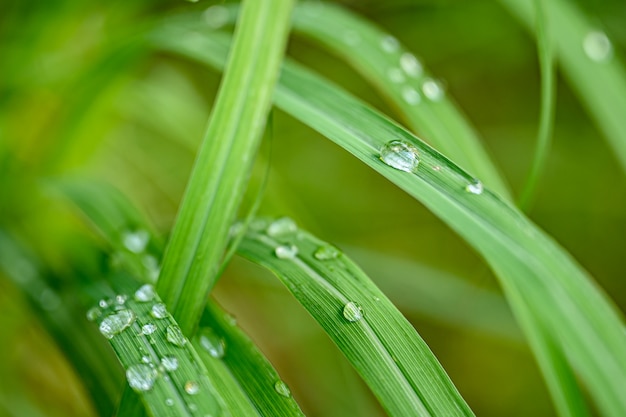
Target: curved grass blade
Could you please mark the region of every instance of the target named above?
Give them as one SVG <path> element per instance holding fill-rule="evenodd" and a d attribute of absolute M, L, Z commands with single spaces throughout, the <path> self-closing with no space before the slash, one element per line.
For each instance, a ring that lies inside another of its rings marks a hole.
<path fill-rule="evenodd" d="M 178 319 L 185 334 L 191 334 L 198 322 L 208 293 L 216 281 L 221 259 L 226 248 L 229 227 L 233 223 L 237 208 L 242 198 L 271 104 L 272 94 L 286 42 L 293 0 L 249 0 L 244 2 L 232 50 L 206 133 L 190 178 L 165 254 L 158 289 Z"/>
<path fill-rule="evenodd" d="M 626 386 L 626 338 L 621 317 L 609 299 L 595 284 L 584 270 L 558 245 L 514 208 L 484 187 L 481 182 L 411 134 L 373 109 L 298 65 L 285 62 L 275 96 L 275 105 L 329 138 L 373 168 L 428 207 L 481 253 L 497 275 L 519 320 L 528 311 L 532 311 L 585 384 L 600 408 L 608 416 L 626 415 L 626 399 L 617 387 Z M 219 68 L 223 63 L 227 40 L 215 34 L 202 38 L 185 36 L 186 30 L 169 27 L 152 34 L 159 46 Z M 391 140 L 404 141 L 417 149 L 420 161 L 418 170 L 406 172 L 392 168 L 380 160 L 380 149 Z M 512 297 L 513 290 L 521 294 L 519 298 Z"/>
<path fill-rule="evenodd" d="M 278 276 L 297 299 L 320 324 L 355 367 L 391 416 L 417 415 L 422 416 L 467 416 L 473 414 L 456 389 L 432 353 L 410 324 L 384 295 L 359 268 L 337 249 L 301 230 L 287 217 L 271 222 L 266 228 L 259 228 L 263 223 L 255 222 L 255 229 L 247 232 L 237 251 L 245 257 L 270 269 Z"/>
<path fill-rule="evenodd" d="M 550 27 L 541 0 L 534 0 L 534 5 L 536 12 L 536 27 L 541 80 L 541 100 L 539 128 L 537 138 L 537 143 L 534 157 L 525 186 L 523 188 L 519 198 L 519 206 L 523 209 L 528 209 L 539 179 L 545 168 L 551 141 L 556 103 L 556 90 L 554 60 L 554 50 Z"/>
<path fill-rule="evenodd" d="M 226 410 L 234 416 L 276 415 L 297 417 L 303 415 L 293 397 L 280 396 L 273 387 L 280 378 L 269 362 L 244 333 L 235 326 L 227 314 L 213 301 L 209 300 L 201 321 L 201 327 L 196 337 L 192 338 L 192 343 L 206 367 L 211 381 L 219 381 L 219 394 L 224 400 Z M 112 187 L 84 181 L 66 181 L 57 184 L 58 190 L 75 204 L 100 232 L 116 253 L 124 250 L 118 229 L 128 229 L 132 226 L 139 230 L 152 230 L 138 211 L 119 191 Z M 147 254 L 131 252 L 128 257 L 134 258 L 127 263 L 119 264 L 119 269 L 125 269 L 129 265 L 142 264 L 142 258 Z M 122 404 L 124 412 L 134 410 L 133 396 L 125 392 L 127 404 Z M 161 248 L 157 245 L 153 250 L 153 256 L 160 258 Z M 114 228 L 110 224 L 120 225 Z"/>
<path fill-rule="evenodd" d="M 623 169 L 626 170 L 626 120 L 622 112 L 626 107 L 626 69 L 618 58 L 609 38 L 601 29 L 591 23 L 577 7 L 575 3 L 561 0 L 554 0 L 544 3 L 554 36 L 560 66 L 573 89 L 578 95 L 580 101 L 608 141 Z M 501 3 L 530 28 L 533 28 L 533 3 L 529 0 L 501 0 Z"/>

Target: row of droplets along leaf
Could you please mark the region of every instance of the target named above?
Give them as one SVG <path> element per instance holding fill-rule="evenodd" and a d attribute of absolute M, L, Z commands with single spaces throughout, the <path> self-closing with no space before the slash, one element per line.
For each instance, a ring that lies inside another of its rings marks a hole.
<path fill-rule="evenodd" d="M 406 172 L 413 173 L 418 169 L 420 159 L 419 150 L 412 144 L 408 142 L 400 140 L 392 140 L 386 143 L 381 147 L 379 157 L 382 162 L 395 169 Z M 464 187 L 466 192 L 477 195 L 483 194 L 483 184 L 479 179 L 474 179 Z M 434 166 L 432 170 L 441 171 L 441 166 Z"/>

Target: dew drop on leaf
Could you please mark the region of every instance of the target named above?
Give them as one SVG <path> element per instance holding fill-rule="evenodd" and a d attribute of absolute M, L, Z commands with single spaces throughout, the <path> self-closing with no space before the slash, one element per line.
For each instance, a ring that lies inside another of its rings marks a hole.
<path fill-rule="evenodd" d="M 353 322 L 360 321 L 363 317 L 363 311 L 360 306 L 353 302 L 348 302 L 343 309 L 343 315 L 348 321 Z"/>
<path fill-rule="evenodd" d="M 134 321 L 136 317 L 132 311 L 125 309 L 119 311 L 104 318 L 99 327 L 100 332 L 108 339 L 112 339 L 116 334 L 118 334 L 130 326 Z"/>
<path fill-rule="evenodd" d="M 339 250 L 333 246 L 329 245 L 323 245 L 318 247 L 314 254 L 314 258 L 318 260 L 327 260 L 336 259 L 340 254 Z"/>
<path fill-rule="evenodd" d="M 165 318 L 167 315 L 167 309 L 165 305 L 161 303 L 157 303 L 153 305 L 151 309 L 151 313 L 150 313 L 154 318 L 161 319 Z"/>
<path fill-rule="evenodd" d="M 126 376 L 130 387 L 139 392 L 148 391 L 152 388 L 154 384 L 157 377 L 157 371 L 153 368 L 148 365 L 144 364 L 137 364 L 129 367 L 126 372 Z"/>
<path fill-rule="evenodd" d="M 587 33 L 583 41 L 583 49 L 588 58 L 596 62 L 602 62 L 611 58 L 613 54 L 613 47 L 611 42 L 605 33 L 601 31 L 595 30 Z"/>
<path fill-rule="evenodd" d="M 466 186 L 466 191 L 472 194 L 478 195 L 482 194 L 483 190 L 483 185 L 481 181 L 477 179 L 474 180 L 474 181 Z"/>
<path fill-rule="evenodd" d="M 178 367 L 178 360 L 176 357 L 172 356 L 166 356 L 162 358 L 161 359 L 161 364 L 165 370 L 170 371 L 174 371 L 179 368 Z"/>
<path fill-rule="evenodd" d="M 297 226 L 295 222 L 291 218 L 287 217 L 282 217 L 272 222 L 267 228 L 267 235 L 274 238 L 286 236 L 295 233 L 297 230 Z"/>
<path fill-rule="evenodd" d="M 123 233 L 122 238 L 122 242 L 124 246 L 131 252 L 135 253 L 139 253 L 143 252 L 146 248 L 150 238 L 150 234 L 144 230 L 139 230 L 135 231 L 127 231 Z"/>
<path fill-rule="evenodd" d="M 181 330 L 178 326 L 174 325 L 169 325 L 166 330 L 166 339 L 171 343 L 177 346 L 181 347 L 185 345 L 187 341 Z"/>
<path fill-rule="evenodd" d="M 210 328 L 202 328 L 199 332 L 199 341 L 202 348 L 208 352 L 212 357 L 216 358 L 220 358 L 224 357 L 226 345 L 224 339 L 221 337 Z"/>
<path fill-rule="evenodd" d="M 154 287 L 150 284 L 147 284 L 143 285 L 135 292 L 134 297 L 136 301 L 142 302 L 146 302 L 150 301 L 155 297 L 156 293 Z"/>
<path fill-rule="evenodd" d="M 185 392 L 189 394 L 190 395 L 197 395 L 200 390 L 200 388 L 197 382 L 193 381 L 187 381 L 185 384 L 184 388 Z"/>
<path fill-rule="evenodd" d="M 298 248 L 294 245 L 282 245 L 275 248 L 275 255 L 280 259 L 294 259 L 298 253 Z"/>
<path fill-rule="evenodd" d="M 280 395 L 284 397 L 290 397 L 291 393 L 288 387 L 282 380 L 278 380 L 274 385 L 274 388 L 276 392 Z"/>
<path fill-rule="evenodd" d="M 419 154 L 417 148 L 411 144 L 400 140 L 393 140 L 387 143 L 380 149 L 380 159 L 387 165 L 399 170 L 407 172 L 412 172 L 418 167 L 419 161 Z"/>

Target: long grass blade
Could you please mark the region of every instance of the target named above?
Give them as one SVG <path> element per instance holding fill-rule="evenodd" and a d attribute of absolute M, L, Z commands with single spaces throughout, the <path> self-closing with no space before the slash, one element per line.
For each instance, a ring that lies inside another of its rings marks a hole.
<path fill-rule="evenodd" d="M 226 72 L 212 112 L 206 134 L 191 175 L 164 258 L 158 289 L 180 323 L 184 333 L 190 334 L 197 324 L 209 291 L 215 283 L 221 259 L 227 243 L 228 229 L 234 220 L 237 208 L 242 198 L 271 103 L 272 94 L 286 42 L 293 0 L 250 0 L 244 2 Z"/>
<path fill-rule="evenodd" d="M 248 232 L 239 247 L 238 253 L 270 269 L 278 276 L 297 299 L 320 324 L 355 367 L 391 416 L 402 416 L 473 415 L 428 347 L 404 317 L 360 269 L 336 248 L 297 228 L 289 218 L 281 218 L 263 227 L 263 223 L 256 221 L 254 229 Z"/>
<path fill-rule="evenodd" d="M 513 207 L 482 186 L 481 182 L 408 132 L 365 104 L 315 75 L 292 63 L 285 63 L 275 95 L 275 104 L 334 141 L 424 204 L 468 241 L 488 262 L 498 277 L 518 318 L 532 311 L 554 338 L 555 343 L 581 378 L 601 410 L 607 415 L 616 417 L 626 413 L 626 401 L 618 387 L 626 385 L 626 338 L 621 317 L 609 299 L 593 282 L 586 272 L 557 244 Z M 156 35 L 160 46 L 220 68 L 223 63 L 225 46 L 217 35 L 185 41 L 184 30 L 168 28 Z M 381 148 L 391 140 L 403 141 L 415 147 L 419 156 L 419 169 L 408 172 L 395 169 L 379 160 Z M 521 294 L 519 298 L 512 296 L 513 292 Z M 172 29 L 178 36 L 172 39 Z"/>

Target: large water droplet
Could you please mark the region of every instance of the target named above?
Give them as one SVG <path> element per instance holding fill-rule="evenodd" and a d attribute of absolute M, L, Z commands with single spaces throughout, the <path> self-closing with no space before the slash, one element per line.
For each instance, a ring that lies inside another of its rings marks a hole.
<path fill-rule="evenodd" d="M 387 73 L 387 75 L 390 81 L 397 84 L 402 83 L 406 80 L 405 76 L 401 69 L 397 68 L 390 68 Z"/>
<path fill-rule="evenodd" d="M 184 390 L 190 395 L 197 395 L 200 390 L 200 388 L 197 382 L 193 381 L 187 381 L 184 387 Z"/>
<path fill-rule="evenodd" d="M 162 319 L 166 317 L 167 315 L 167 309 L 165 305 L 161 303 L 157 303 L 152 306 L 151 311 L 151 315 L 156 318 L 158 319 Z"/>
<path fill-rule="evenodd" d="M 276 392 L 280 395 L 284 397 L 290 397 L 291 393 L 288 387 L 282 380 L 278 380 L 274 385 L 274 388 Z"/>
<path fill-rule="evenodd" d="M 161 364 L 165 370 L 170 371 L 174 371 L 178 369 L 178 360 L 176 357 L 172 356 L 166 356 L 162 358 L 161 359 Z"/>
<path fill-rule="evenodd" d="M 199 342 L 201 346 L 214 358 L 222 358 L 225 353 L 225 349 L 226 345 L 224 339 L 217 334 L 210 328 L 204 328 L 200 330 Z"/>
<path fill-rule="evenodd" d="M 219 5 L 215 5 L 206 9 L 203 13 L 203 17 L 206 23 L 210 28 L 215 29 L 219 29 L 227 23 L 229 19 L 229 12 L 227 8 Z"/>
<path fill-rule="evenodd" d="M 583 48 L 586 55 L 592 60 L 598 62 L 606 61 L 612 57 L 613 51 L 612 43 L 604 32 L 595 30 L 587 33 L 583 41 Z"/>
<path fill-rule="evenodd" d="M 125 309 L 119 311 L 104 318 L 99 327 L 100 332 L 108 339 L 112 339 L 116 334 L 118 334 L 130 326 L 134 321 L 136 317 L 134 313 L 130 310 Z"/>
<path fill-rule="evenodd" d="M 443 98 L 444 94 L 444 89 L 440 82 L 429 78 L 425 79 L 422 85 L 422 91 L 425 97 L 432 101 L 439 101 Z"/>
<path fill-rule="evenodd" d="M 380 151 L 380 159 L 386 164 L 396 169 L 407 172 L 412 172 L 418 167 L 419 161 L 419 154 L 417 148 L 411 144 L 400 140 L 393 140 L 384 144 Z"/>
<path fill-rule="evenodd" d="M 419 61 L 413 54 L 407 52 L 402 54 L 400 58 L 400 66 L 409 77 L 417 78 L 422 74 L 423 70 L 421 63 Z"/>
<path fill-rule="evenodd" d="M 275 238 L 281 237 L 293 234 L 297 231 L 297 226 L 295 222 L 291 218 L 287 217 L 283 217 L 274 221 L 268 226 L 267 231 L 268 236 Z"/>
<path fill-rule="evenodd" d="M 137 365 L 133 365 L 128 368 L 126 372 L 126 376 L 130 387 L 139 392 L 148 391 L 152 388 L 157 377 L 157 371 L 149 365 L 143 364 L 139 364 Z"/>
<path fill-rule="evenodd" d="M 147 335 L 153 334 L 157 329 L 156 325 L 152 324 L 153 323 L 149 323 L 142 326 L 142 334 Z"/>
<path fill-rule="evenodd" d="M 319 247 L 314 253 L 314 257 L 319 260 L 327 260 L 336 259 L 340 255 L 340 251 L 332 245 L 323 245 Z"/>
<path fill-rule="evenodd" d="M 298 248 L 294 245 L 282 245 L 275 248 L 275 255 L 280 259 L 294 259 L 298 253 Z"/>
<path fill-rule="evenodd" d="M 384 52 L 391 53 L 396 52 L 399 48 L 399 44 L 398 40 L 394 37 L 390 35 L 389 35 L 382 37 L 380 44 L 380 45 Z"/>
<path fill-rule="evenodd" d="M 404 101 L 408 104 L 414 106 L 420 103 L 421 101 L 421 97 L 419 93 L 416 89 L 411 86 L 407 85 L 402 88 L 401 94 Z"/>
<path fill-rule="evenodd" d="M 353 322 L 360 321 L 363 317 L 363 311 L 360 306 L 353 302 L 348 302 L 343 309 L 343 315 L 348 321 Z"/>
<path fill-rule="evenodd" d="M 122 238 L 123 245 L 130 251 L 134 253 L 141 253 L 146 249 L 150 236 L 148 232 L 144 230 L 138 230 L 133 232 L 127 231 L 123 233 Z"/>
<path fill-rule="evenodd" d="M 102 312 L 99 307 L 94 307 L 90 309 L 89 309 L 86 314 L 88 320 L 90 321 L 94 321 L 99 318 L 102 314 Z"/>
<path fill-rule="evenodd" d="M 134 295 L 135 300 L 141 302 L 146 302 L 150 301 L 155 297 L 156 293 L 154 287 L 150 284 L 144 284 L 146 285 L 142 285 L 138 290 L 137 289 Z"/>
<path fill-rule="evenodd" d="M 474 179 L 474 181 L 466 186 L 466 191 L 470 193 L 478 195 L 482 194 L 483 190 L 483 185 L 481 181 L 477 179 Z"/>
<path fill-rule="evenodd" d="M 166 337 L 169 342 L 177 346 L 181 347 L 185 345 L 187 341 L 181 330 L 178 326 L 174 325 L 169 325 L 166 330 Z"/>

